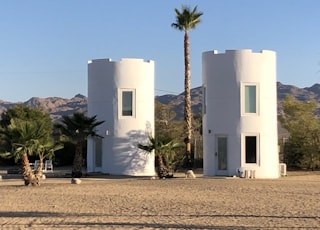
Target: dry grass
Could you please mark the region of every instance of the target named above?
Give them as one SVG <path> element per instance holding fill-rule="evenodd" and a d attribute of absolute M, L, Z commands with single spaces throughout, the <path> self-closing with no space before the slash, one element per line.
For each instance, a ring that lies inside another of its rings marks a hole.
<path fill-rule="evenodd" d="M 71 178 L 47 178 L 40 187 L 23 187 L 23 181 L 16 179 L 6 179 L 0 182 L 1 199 L 0 214 L 0 223 L 1 229 L 139 229 L 289 229 L 293 228 L 308 229 L 320 228 L 320 172 L 289 172 L 287 177 L 274 180 L 248 179 L 231 178 L 227 179 L 205 178 L 199 173 L 197 179 L 185 179 L 183 174 L 177 174 L 178 178 L 162 180 L 157 179 L 116 177 L 83 178 L 80 185 L 71 184 Z"/>

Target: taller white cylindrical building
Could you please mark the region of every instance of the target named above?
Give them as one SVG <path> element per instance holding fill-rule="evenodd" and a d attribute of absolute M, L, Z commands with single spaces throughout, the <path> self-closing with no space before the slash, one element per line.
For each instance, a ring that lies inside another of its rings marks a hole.
<path fill-rule="evenodd" d="M 154 154 L 148 154 L 137 147 L 138 143 L 146 143 L 148 139 L 148 135 L 154 135 L 154 62 L 140 59 L 123 59 L 117 62 L 111 61 L 111 59 L 96 59 L 88 62 L 88 116 L 98 115 L 96 119 L 106 121 L 98 127 L 98 133 L 104 138 L 89 138 L 88 143 L 87 166 L 88 172 L 102 172 L 117 175 L 150 176 L 154 175 Z"/>
<path fill-rule="evenodd" d="M 276 81 L 276 52 L 264 50 L 256 54 L 250 50 L 229 50 L 220 54 L 216 51 L 212 51 L 204 52 L 202 56 L 203 94 L 203 126 L 204 148 L 204 174 L 208 176 L 223 175 L 228 176 L 237 175 L 244 171 L 249 172 L 256 178 L 279 178 L 279 164 L 277 132 L 277 104 Z"/>

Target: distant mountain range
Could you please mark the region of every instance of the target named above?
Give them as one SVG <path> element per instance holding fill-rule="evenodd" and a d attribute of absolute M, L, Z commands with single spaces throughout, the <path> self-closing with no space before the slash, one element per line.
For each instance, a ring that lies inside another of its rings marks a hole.
<path fill-rule="evenodd" d="M 18 104 L 22 104 L 37 107 L 41 107 L 50 114 L 53 120 L 57 120 L 63 115 L 71 115 L 75 112 L 87 112 L 87 97 L 79 94 L 72 98 L 68 99 L 57 97 L 53 97 L 43 98 L 33 97 L 25 102 L 21 102 L 17 103 L 7 102 L 0 99 L 0 114 L 7 109 L 13 106 Z M 320 107 L 320 84 L 315 84 L 311 87 L 301 88 L 291 85 L 285 85 L 277 81 L 277 84 L 278 114 L 282 111 L 281 101 L 284 97 L 287 94 L 291 95 L 299 100 L 304 101 L 316 100 L 318 104 L 319 109 Z M 173 106 L 173 110 L 177 113 L 176 119 L 180 119 L 183 118 L 184 93 L 180 93 L 182 94 L 176 95 L 169 94 L 155 97 L 155 100 L 162 103 L 167 105 L 171 102 Z M 197 114 L 201 113 L 201 101 L 202 91 L 200 86 L 195 88 L 191 89 L 192 106 L 193 113 Z M 318 115 L 320 111 L 318 108 Z"/>
<path fill-rule="evenodd" d="M 278 114 L 281 114 L 282 110 L 282 105 L 281 101 L 284 99 L 285 95 L 289 94 L 290 95 L 301 101 L 308 101 L 313 100 L 317 101 L 318 105 L 318 113 L 320 116 L 320 84 L 314 84 L 313 86 L 304 88 L 299 88 L 295 86 L 291 85 L 285 85 L 277 81 L 277 102 Z M 183 111 L 184 99 L 184 93 L 177 95 L 170 95 L 156 96 L 156 100 L 164 104 L 167 104 L 171 102 L 174 106 L 172 107 L 177 114 L 177 118 L 179 119 L 183 117 L 184 109 Z M 201 113 L 201 106 L 202 108 L 201 100 L 202 92 L 201 87 L 191 89 L 192 107 L 193 114 L 197 114 Z"/>
<path fill-rule="evenodd" d="M 33 97 L 27 101 L 25 102 L 18 102 L 16 103 L 8 102 L 1 100 L 0 101 L 0 114 L 6 110 L 7 109 L 19 104 L 27 105 L 33 107 L 41 107 L 50 114 L 50 115 L 53 120 L 57 120 L 61 118 L 62 115 L 71 115 L 76 112 L 86 112 L 87 110 L 87 97 L 80 94 L 73 96 L 73 98 L 69 99 L 68 99 L 57 97 L 51 97 L 45 98 Z"/>

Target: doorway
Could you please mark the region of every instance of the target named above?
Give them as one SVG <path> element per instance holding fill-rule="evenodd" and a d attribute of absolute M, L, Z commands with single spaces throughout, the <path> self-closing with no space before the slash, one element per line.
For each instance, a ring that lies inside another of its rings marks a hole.
<path fill-rule="evenodd" d="M 227 149 L 228 143 L 228 139 L 226 135 L 216 135 L 215 141 L 216 145 L 215 158 L 216 156 L 216 175 L 228 175 L 228 147 Z"/>
<path fill-rule="evenodd" d="M 102 138 L 99 137 L 95 137 L 94 140 L 94 157 L 95 169 L 96 173 L 97 171 L 101 171 L 102 165 Z"/>

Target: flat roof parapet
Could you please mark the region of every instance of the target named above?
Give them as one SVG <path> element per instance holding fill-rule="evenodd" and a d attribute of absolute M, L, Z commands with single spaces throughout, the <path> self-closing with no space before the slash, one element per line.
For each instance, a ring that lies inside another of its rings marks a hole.
<path fill-rule="evenodd" d="M 275 53 L 275 51 L 269 50 L 261 50 L 257 52 L 255 52 L 250 49 L 241 49 L 237 50 L 225 50 L 225 52 L 223 53 L 219 53 L 219 51 L 217 50 L 206 51 L 202 53 L 206 53 L 216 55 L 214 54 L 222 55 L 226 54 L 243 53 L 255 53 L 257 54 L 262 53 L 260 54 L 265 53 Z"/>
<path fill-rule="evenodd" d="M 90 64 L 94 62 L 106 62 L 111 63 L 128 62 L 141 62 L 151 63 L 155 62 L 152 60 L 148 60 L 137 58 L 122 58 L 118 61 L 115 61 L 110 58 L 105 58 L 103 59 L 93 59 L 88 61 L 88 64 Z"/>

